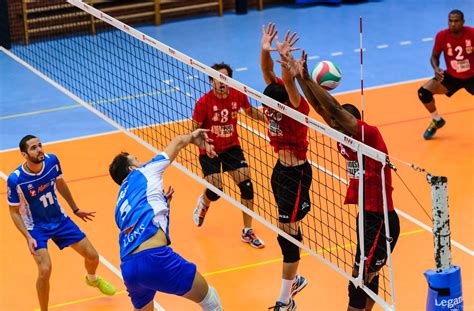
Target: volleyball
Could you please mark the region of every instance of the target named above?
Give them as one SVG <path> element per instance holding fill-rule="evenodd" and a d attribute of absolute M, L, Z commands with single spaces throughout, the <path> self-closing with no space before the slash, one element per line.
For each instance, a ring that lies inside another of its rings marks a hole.
<path fill-rule="evenodd" d="M 327 61 L 322 61 L 317 64 L 313 70 L 311 75 L 314 80 L 323 88 L 327 90 L 332 90 L 338 86 L 340 82 L 342 76 L 340 68 L 332 62 L 325 60 Z"/>

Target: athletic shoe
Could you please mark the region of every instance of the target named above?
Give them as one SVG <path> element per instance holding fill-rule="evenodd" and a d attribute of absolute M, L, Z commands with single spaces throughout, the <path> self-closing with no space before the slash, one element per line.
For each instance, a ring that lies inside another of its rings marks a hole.
<path fill-rule="evenodd" d="M 302 276 L 298 274 L 297 273 L 295 280 L 293 281 L 290 294 L 292 298 L 299 292 L 307 286 L 309 282 Z"/>
<path fill-rule="evenodd" d="M 260 248 L 264 248 L 264 242 L 258 238 L 255 234 L 252 229 L 248 230 L 245 234 L 245 229 L 243 229 L 242 232 L 242 236 L 241 238 L 242 242 L 249 243 L 252 247 L 260 249 Z"/>
<path fill-rule="evenodd" d="M 104 295 L 106 295 L 110 296 L 115 294 L 116 290 L 114 286 L 102 278 L 98 276 L 97 276 L 95 281 L 90 281 L 86 274 L 85 279 L 85 281 L 87 285 L 98 288 Z"/>
<path fill-rule="evenodd" d="M 283 311 L 291 311 L 296 310 L 296 304 L 292 298 L 290 298 L 290 300 L 287 305 L 279 301 L 277 301 L 275 305 L 271 307 L 268 308 L 268 310 Z"/>
<path fill-rule="evenodd" d="M 209 207 L 204 203 L 204 197 L 202 194 L 198 199 L 197 203 L 197 207 L 195 209 L 193 213 L 193 220 L 196 226 L 202 226 L 206 214 Z"/>
<path fill-rule="evenodd" d="M 424 133 L 424 139 L 429 140 L 427 139 L 431 139 L 434 136 L 438 129 L 442 128 L 446 123 L 446 122 L 442 117 L 439 121 L 433 120 L 431 122 L 429 126 Z"/>

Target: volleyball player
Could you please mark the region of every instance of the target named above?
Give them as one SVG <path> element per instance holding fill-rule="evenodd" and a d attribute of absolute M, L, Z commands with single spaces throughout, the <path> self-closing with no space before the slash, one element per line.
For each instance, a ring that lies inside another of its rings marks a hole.
<path fill-rule="evenodd" d="M 358 154 L 350 148 L 338 143 L 339 152 L 347 161 L 347 169 L 350 180 L 344 204 L 358 204 L 359 177 L 363 175 L 364 197 L 363 229 L 364 235 L 364 265 L 363 269 L 365 285 L 375 293 L 378 293 L 379 277 L 379 271 L 386 264 L 387 256 L 386 240 L 390 241 L 390 250 L 393 251 L 400 233 L 399 219 L 393 205 L 392 194 L 393 189 L 392 185 L 391 172 L 389 165 L 384 166 L 385 186 L 385 193 L 383 193 L 381 171 L 383 166 L 380 162 L 368 157 L 363 158 L 363 172 L 359 167 Z M 299 83 L 307 99 L 317 113 L 322 116 L 328 125 L 350 137 L 388 155 L 388 150 L 381 134 L 377 127 L 368 124 L 361 120 L 361 115 L 358 109 L 352 104 L 340 105 L 338 101 L 314 81 L 309 74 L 306 64 L 307 56 L 303 51 L 303 58 L 299 60 L 292 59 L 290 51 L 287 49 L 280 54 L 283 60 L 282 65 L 287 68 L 291 75 L 296 76 Z M 353 283 L 349 282 L 348 293 L 349 297 L 348 310 L 352 311 L 359 310 L 372 310 L 374 302 L 360 287 L 356 288 Z M 358 277 L 360 257 L 360 244 L 359 228 L 357 227 L 357 248 L 352 274 L 354 278 Z M 387 204 L 389 227 L 389 236 L 385 235 L 384 202 L 384 195 Z"/>
<path fill-rule="evenodd" d="M 285 115 L 268 107 L 264 107 L 264 111 L 269 123 L 268 135 L 272 146 L 278 158 L 277 162 L 273 169 L 271 180 L 272 191 L 278 208 L 278 216 L 279 228 L 298 241 L 302 241 L 302 237 L 299 223 L 310 210 L 311 206 L 309 191 L 312 180 L 312 170 L 306 156 L 308 144 L 307 137 L 307 127 Z M 261 42 L 260 65 L 264 80 L 267 85 L 263 93 L 279 102 L 307 115 L 310 109 L 308 103 L 300 94 L 296 86 L 294 79 L 285 68 L 282 68 L 282 80 L 276 76 L 274 70 L 274 64 L 269 51 L 276 50 L 272 46 L 272 42 L 277 33 L 275 24 L 270 23 L 262 29 L 263 34 Z M 283 268 L 280 294 L 273 310 L 296 310 L 296 304 L 293 297 L 307 285 L 308 281 L 297 273 L 300 256 L 300 248 L 280 235 L 277 239 L 283 255 Z M 289 47 L 296 43 L 297 39 L 287 34 L 284 44 Z"/>
<path fill-rule="evenodd" d="M 446 122 L 437 111 L 433 95 L 438 94 L 444 94 L 449 97 L 456 93 L 459 89 L 465 88 L 470 94 L 474 95 L 474 27 L 464 26 L 464 14 L 459 10 L 452 10 L 448 16 L 448 28 L 437 33 L 430 61 L 435 73 L 435 77 L 425 83 L 418 91 L 418 95 L 420 100 L 431 115 L 432 120 L 429 126 L 426 130 L 423 135 L 425 139 L 430 139 L 434 136 L 438 129 L 442 128 Z M 446 70 L 440 69 L 440 56 L 442 52 L 444 55 L 446 66 Z"/>
<path fill-rule="evenodd" d="M 249 116 L 257 120 L 266 121 L 262 112 L 250 105 L 247 96 L 221 82 L 210 77 L 212 89 L 198 100 L 195 106 L 193 116 L 194 129 L 201 128 L 210 130 L 209 135 L 213 142 L 218 156 L 213 158 L 209 157 L 204 150 L 200 150 L 199 162 L 200 162 L 205 180 L 220 190 L 223 186 L 221 172 L 227 172 L 239 188 L 241 197 L 241 203 L 249 209 L 254 211 L 254 191 L 248 165 L 245 159 L 238 137 L 237 128 L 238 115 L 241 108 Z M 197 226 L 202 226 L 207 212 L 212 203 L 221 197 L 210 189 L 205 189 L 204 193 L 200 196 L 193 214 L 193 220 Z M 243 227 L 240 240 L 256 248 L 264 248 L 264 242 L 256 236 L 252 228 L 252 217 L 243 212 Z M 225 76 L 232 77 L 232 68 L 224 62 L 211 66 Z"/>
<path fill-rule="evenodd" d="M 125 152 L 118 154 L 109 167 L 109 171 L 112 178 L 120 187 L 115 213 L 116 223 L 120 231 L 119 238 L 122 275 L 130 297 L 135 310 L 148 311 L 153 310 L 153 301 L 156 291 L 178 295 L 198 303 L 204 311 L 218 311 L 223 310 L 217 293 L 213 287 L 209 287 L 202 275 L 198 272 L 194 263 L 189 262 L 176 253 L 168 246 L 171 242 L 169 232 L 169 215 L 170 203 L 174 191 L 171 187 L 165 194 L 163 187 L 162 176 L 165 170 L 176 157 L 181 149 L 191 143 L 206 151 L 210 157 L 216 156 L 205 130 L 199 129 L 189 134 L 178 136 L 171 141 L 164 151 L 146 163 L 140 163 L 136 157 Z"/>
<path fill-rule="evenodd" d="M 44 153 L 43 146 L 39 138 L 32 135 L 25 135 L 18 144 L 25 162 L 13 171 L 8 178 L 7 183 L 8 202 L 10 214 L 15 225 L 25 238 L 30 252 L 38 267 L 36 286 L 41 311 L 48 310 L 49 295 L 52 266 L 47 244 L 50 239 L 61 249 L 69 246 L 84 257 L 86 272 L 85 281 L 87 285 L 98 288 L 103 294 L 112 295 L 117 291 L 112 285 L 102 278 L 95 274 L 99 263 L 99 255 L 87 237 L 68 216 L 59 203 L 56 192 L 58 191 L 68 204 L 74 214 L 84 221 L 92 221 L 95 212 L 89 212 L 78 208 L 63 176 L 60 163 L 56 155 Z"/>

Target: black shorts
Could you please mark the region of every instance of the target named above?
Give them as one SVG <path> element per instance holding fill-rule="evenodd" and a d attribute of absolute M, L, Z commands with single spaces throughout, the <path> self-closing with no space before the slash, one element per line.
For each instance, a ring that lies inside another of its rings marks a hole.
<path fill-rule="evenodd" d="M 385 235 L 384 213 L 365 212 L 364 218 L 365 226 L 364 238 L 365 242 L 364 249 L 365 256 L 367 259 L 365 263 L 364 273 L 379 271 L 385 264 L 387 259 L 386 234 Z M 392 253 L 397 242 L 400 232 L 399 219 L 397 213 L 394 211 L 388 213 L 389 226 L 391 239 L 390 243 Z M 357 266 L 360 259 L 358 220 L 357 222 L 357 248 L 355 262 Z"/>
<path fill-rule="evenodd" d="M 292 167 L 287 167 L 283 165 L 278 161 L 274 167 L 271 179 L 271 184 L 276 203 L 278 207 L 279 217 L 279 223 L 292 223 L 301 220 L 311 210 L 311 204 L 309 192 L 312 180 L 312 170 L 311 165 L 307 162 L 301 165 Z"/>
<path fill-rule="evenodd" d="M 212 174 L 221 173 L 221 164 L 222 166 L 222 172 L 232 171 L 244 167 L 249 167 L 246 161 L 242 150 L 240 146 L 233 146 L 220 153 L 219 152 L 217 157 L 211 158 L 206 155 L 200 155 L 199 160 L 203 171 L 204 177 Z"/>
<path fill-rule="evenodd" d="M 474 95 L 474 77 L 473 77 L 466 79 L 462 79 L 454 77 L 450 75 L 445 71 L 444 74 L 444 78 L 442 82 L 441 83 L 443 86 L 447 88 L 448 92 L 446 96 L 450 97 L 454 94 L 460 89 L 463 88 L 471 94 Z"/>

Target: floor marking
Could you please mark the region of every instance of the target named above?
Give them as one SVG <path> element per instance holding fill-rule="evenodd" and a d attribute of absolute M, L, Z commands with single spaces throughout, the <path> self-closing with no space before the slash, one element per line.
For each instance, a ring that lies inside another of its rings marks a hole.
<path fill-rule="evenodd" d="M 382 45 L 377 45 L 377 48 L 380 49 L 388 48 L 390 46 L 386 44 L 380 44 Z"/>
<path fill-rule="evenodd" d="M 315 56 L 309 56 L 308 59 L 311 60 L 318 59 L 321 57 L 317 55 L 313 55 Z"/>
<path fill-rule="evenodd" d="M 356 48 L 358 49 L 354 49 L 354 52 L 359 53 L 360 52 L 360 48 Z M 363 48 L 362 51 L 365 52 L 366 50 L 366 48 Z"/>
<path fill-rule="evenodd" d="M 420 41 L 425 42 L 433 41 L 433 38 L 429 37 L 425 38 L 420 39 L 422 40 Z"/>
<path fill-rule="evenodd" d="M 238 72 L 245 71 L 249 69 L 246 67 L 239 67 L 241 68 L 236 68 L 235 71 Z"/>
<path fill-rule="evenodd" d="M 402 41 L 401 40 L 400 45 L 408 45 L 412 43 L 411 41 Z"/>
<path fill-rule="evenodd" d="M 334 56 L 338 56 L 343 55 L 343 52 L 339 51 L 337 52 L 332 53 L 329 55 Z"/>

